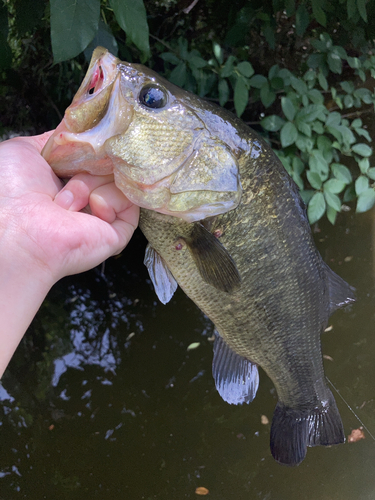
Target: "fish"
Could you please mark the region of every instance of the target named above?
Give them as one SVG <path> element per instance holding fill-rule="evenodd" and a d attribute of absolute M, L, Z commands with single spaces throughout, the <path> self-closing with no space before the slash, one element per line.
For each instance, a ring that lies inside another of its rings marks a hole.
<path fill-rule="evenodd" d="M 42 154 L 57 175 L 63 178 L 84 172 L 96 175 L 113 174 L 116 184 L 131 201 L 141 207 L 140 228 L 148 240 L 145 262 L 157 295 L 164 305 L 169 302 L 178 285 L 210 319 L 215 327 L 212 372 L 218 394 L 230 404 L 250 403 L 255 397 L 259 383 L 259 367 L 263 369 L 273 382 L 278 396 L 270 431 L 270 448 L 275 461 L 290 466 L 299 465 L 305 457 L 308 447 L 336 445 L 345 441 L 343 425 L 334 397 L 326 382 L 322 361 L 321 336 L 332 313 L 355 300 L 354 289 L 328 267 L 315 246 L 305 207 L 297 187 L 267 142 L 232 113 L 174 85 L 145 66 L 121 61 L 99 46 L 94 52 L 86 75 L 62 121 L 47 143 Z"/>

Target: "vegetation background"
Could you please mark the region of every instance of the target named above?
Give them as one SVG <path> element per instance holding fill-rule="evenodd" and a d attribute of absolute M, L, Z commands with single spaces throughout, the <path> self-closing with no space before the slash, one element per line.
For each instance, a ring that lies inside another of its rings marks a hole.
<path fill-rule="evenodd" d="M 124 61 L 144 63 L 178 85 L 231 110 L 259 132 L 270 143 L 297 184 L 308 207 L 309 220 L 313 224 L 325 214 L 333 224 L 338 213 L 347 209 L 347 203 L 354 201 L 358 212 L 366 211 L 375 204 L 375 167 L 371 166 L 371 139 L 367 127 L 373 115 L 375 96 L 372 79 L 375 75 L 375 2 L 368 0 L 230 0 L 92 0 L 0 0 L 0 134 L 9 130 L 36 133 L 55 127 L 62 117 L 85 73 L 93 48 L 102 44 Z"/>

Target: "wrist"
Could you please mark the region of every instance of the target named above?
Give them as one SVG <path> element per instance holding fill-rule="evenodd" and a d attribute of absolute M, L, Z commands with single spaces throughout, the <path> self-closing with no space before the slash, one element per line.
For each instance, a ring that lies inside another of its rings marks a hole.
<path fill-rule="evenodd" d="M 1 257 L 0 264 L 0 332 L 0 378 L 19 343 L 48 292 L 54 283 L 51 274 L 48 269 L 43 269 L 32 257 L 25 252 L 20 243 L 13 240 L 11 229 L 0 232 L 0 253 Z"/>

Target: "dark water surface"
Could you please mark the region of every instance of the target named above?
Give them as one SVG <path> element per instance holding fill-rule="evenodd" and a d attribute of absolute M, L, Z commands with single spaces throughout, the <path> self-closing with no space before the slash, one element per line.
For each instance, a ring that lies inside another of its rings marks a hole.
<path fill-rule="evenodd" d="M 211 500 L 316 500 L 375 500 L 375 443 L 365 430 L 365 440 L 330 448 L 310 448 L 304 461 L 297 469 L 280 466 L 272 459 L 269 449 L 270 425 L 261 422 L 262 414 L 271 420 L 276 398 L 272 383 L 263 372 L 258 393 L 253 404 L 237 407 L 227 405 L 216 393 L 211 373 L 213 326 L 180 290 L 166 307 L 158 302 L 142 263 L 145 242 L 139 233 L 120 258 L 108 260 L 102 277 L 100 269 L 61 281 L 52 291 L 37 316 L 5 375 L 0 390 L 1 445 L 0 462 L 0 500 L 26 499 L 30 500 L 143 499 L 174 500 L 199 498 L 194 491 L 199 486 L 207 487 Z M 362 215 L 343 214 L 335 228 L 323 223 L 315 238 L 323 257 L 337 273 L 357 288 L 357 303 L 345 311 L 339 311 L 330 320 L 333 330 L 323 335 L 323 350 L 327 375 L 371 431 L 375 435 L 375 307 L 374 266 L 375 216 L 373 212 Z M 335 393 L 347 435 L 360 424 Z M 188 345 L 199 341 L 199 348 L 188 351 Z"/>

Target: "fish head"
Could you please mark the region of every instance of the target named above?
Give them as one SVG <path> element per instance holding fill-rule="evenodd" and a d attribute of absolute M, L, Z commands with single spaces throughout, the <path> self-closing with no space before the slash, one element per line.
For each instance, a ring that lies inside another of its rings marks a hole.
<path fill-rule="evenodd" d="M 232 149 L 209 124 L 212 112 L 204 114 L 205 102 L 172 84 L 145 66 L 123 62 L 99 46 L 94 52 L 86 75 L 62 121 L 47 143 L 42 154 L 59 177 L 68 177 L 84 171 L 98 176 L 113 173 L 116 184 L 132 202 L 142 207 L 181 218 L 190 222 L 229 211 L 238 205 L 241 195 L 237 158 Z"/>

